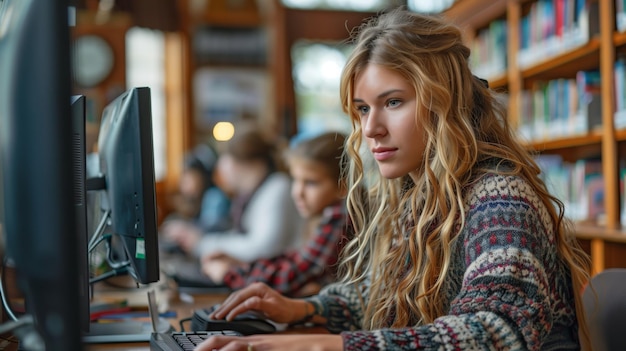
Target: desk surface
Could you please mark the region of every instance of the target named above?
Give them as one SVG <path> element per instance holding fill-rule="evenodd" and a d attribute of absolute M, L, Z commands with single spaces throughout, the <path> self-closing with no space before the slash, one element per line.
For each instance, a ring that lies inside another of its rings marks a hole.
<path fill-rule="evenodd" d="M 179 294 L 174 283 L 163 278 L 162 281 L 147 288 L 115 288 L 107 287 L 106 284 L 95 288 L 94 300 L 107 300 L 126 299 L 131 306 L 147 305 L 147 289 L 155 289 L 160 312 L 169 311 L 174 311 L 177 316 L 168 320 L 176 331 L 180 330 L 179 320 L 191 317 L 196 309 L 213 305 L 222 302 L 228 295 L 228 293 L 196 294 Z M 113 350 L 136 351 L 150 351 L 149 342 L 129 342 L 127 343 L 85 344 L 85 351 Z M 324 327 L 313 327 L 311 328 L 298 328 L 280 332 L 289 334 L 294 333 L 328 333 Z M 17 351 L 17 343 L 13 342 L 8 345 L 3 345 L 2 350 L 9 351 Z"/>
<path fill-rule="evenodd" d="M 179 320 L 191 317 L 196 309 L 213 305 L 221 302 L 229 295 L 226 293 L 202 294 L 179 294 L 172 282 L 165 280 L 161 283 L 158 283 L 150 287 L 155 290 L 160 312 L 168 311 L 172 311 L 176 313 L 176 317 L 167 319 L 175 330 L 180 330 Z M 128 298 L 129 305 L 140 305 L 148 301 L 146 296 L 147 290 L 141 289 L 113 289 L 106 288 L 97 290 L 94 297 L 96 299 L 107 299 Z M 86 350 L 121 350 L 132 351 L 149 350 L 149 344 L 142 342 L 135 342 L 131 343 L 88 344 L 86 344 Z"/>
<path fill-rule="evenodd" d="M 229 295 L 226 293 L 204 294 L 187 294 L 179 295 L 174 286 L 170 285 L 163 287 L 157 291 L 157 297 L 159 304 L 165 303 L 165 306 L 160 306 L 161 311 L 167 310 L 176 312 L 176 317 L 169 320 L 175 330 L 180 330 L 179 320 L 191 317 L 196 309 L 213 305 L 221 302 Z M 105 350 L 144 351 L 150 350 L 149 343 L 121 343 L 99 344 L 92 344 L 86 345 L 86 350 L 90 351 Z M 322 327 L 315 327 L 311 328 L 299 328 L 282 332 L 280 333 L 329 333 Z M 107 290 L 106 295 L 111 297 L 111 292 Z"/>

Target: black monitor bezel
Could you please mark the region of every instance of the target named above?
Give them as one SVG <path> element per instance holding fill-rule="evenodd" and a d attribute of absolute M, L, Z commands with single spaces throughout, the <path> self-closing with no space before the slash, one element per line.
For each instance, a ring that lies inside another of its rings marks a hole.
<path fill-rule="evenodd" d="M 34 318 L 34 328 L 43 341 L 46 350 L 81 350 L 82 345 L 79 333 L 79 313 L 76 303 L 79 294 L 77 245 L 75 236 L 76 226 L 73 198 L 72 143 L 72 122 L 70 116 L 71 77 L 70 38 L 68 24 L 68 2 L 61 0 L 26 0 L 12 1 L 4 0 L 0 28 L 0 140 L 0 161 L 2 188 L 2 212 L 7 256 L 15 267 L 17 283 L 25 299 L 26 315 Z"/>
<path fill-rule="evenodd" d="M 98 140 L 98 154 L 100 165 L 100 172 L 104 178 L 106 194 L 99 205 L 103 211 L 109 211 L 109 223 L 113 235 L 121 240 L 128 266 L 129 273 L 139 284 L 147 284 L 159 281 L 160 275 L 158 242 L 153 138 L 150 88 L 146 87 L 136 87 L 128 90 L 120 95 L 105 107 L 102 116 Z"/>

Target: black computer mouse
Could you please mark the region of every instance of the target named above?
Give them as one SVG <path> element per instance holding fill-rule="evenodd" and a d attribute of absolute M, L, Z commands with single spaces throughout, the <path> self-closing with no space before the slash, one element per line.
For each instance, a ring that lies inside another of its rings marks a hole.
<path fill-rule="evenodd" d="M 231 321 L 210 319 L 209 315 L 212 311 L 214 307 L 208 308 L 198 309 L 194 311 L 191 327 L 192 331 L 203 331 L 226 330 L 231 330 L 245 335 L 262 334 L 272 333 L 276 331 L 276 326 L 259 312 L 253 311 L 247 311 L 237 316 Z"/>

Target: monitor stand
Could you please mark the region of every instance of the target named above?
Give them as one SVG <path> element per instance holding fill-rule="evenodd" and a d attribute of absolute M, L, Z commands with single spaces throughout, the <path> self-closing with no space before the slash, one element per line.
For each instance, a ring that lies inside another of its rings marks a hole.
<path fill-rule="evenodd" d="M 153 332 L 162 333 L 166 333 L 174 331 L 169 321 L 163 318 L 159 317 L 159 313 L 154 290 L 150 289 L 147 293 L 148 301 L 148 309 L 150 321 L 127 320 L 108 323 L 91 323 L 89 332 L 84 334 L 82 339 L 84 343 L 106 343 L 129 342 L 149 342 Z"/>

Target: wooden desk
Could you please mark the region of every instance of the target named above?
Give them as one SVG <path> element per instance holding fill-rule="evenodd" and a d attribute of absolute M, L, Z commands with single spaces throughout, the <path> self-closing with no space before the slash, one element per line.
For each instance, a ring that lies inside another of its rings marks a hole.
<path fill-rule="evenodd" d="M 223 301 L 229 295 L 225 293 L 195 295 L 185 294 L 182 299 L 175 287 L 169 280 L 162 283 L 157 284 L 153 287 L 157 293 L 157 300 L 160 310 L 175 311 L 176 317 L 168 319 L 175 330 L 180 331 L 179 321 L 183 319 L 191 317 L 196 309 L 214 305 Z M 133 292 L 123 289 L 116 291 L 114 289 L 98 290 L 95 295 L 95 299 L 102 298 L 107 299 L 128 297 L 130 305 L 135 304 L 134 298 L 147 299 L 146 294 L 148 290 L 140 289 Z M 138 351 L 150 350 L 148 342 L 134 342 L 131 343 L 86 344 L 86 350 L 115 350 Z M 191 322 L 187 322 L 184 327 L 189 328 Z M 130 294 L 134 295 L 129 297 Z"/>
<path fill-rule="evenodd" d="M 181 300 L 181 296 L 176 292 L 175 287 L 170 286 L 167 290 L 162 292 L 159 297 L 161 301 L 163 296 L 169 296 L 167 309 L 176 312 L 176 317 L 169 320 L 176 331 L 180 331 L 179 320 L 191 317 L 196 309 L 205 307 L 220 303 L 229 295 L 226 293 L 194 295 L 185 295 Z M 92 344 L 86 345 L 86 350 L 91 351 L 105 350 L 144 351 L 150 351 L 149 343 L 111 343 L 109 344 Z M 321 327 L 292 328 L 279 333 L 291 334 L 310 333 L 316 333 L 323 334 L 328 332 L 325 328 Z M 191 322 L 187 322 L 184 327 L 189 328 Z"/>
<path fill-rule="evenodd" d="M 149 287 L 157 290 L 157 298 L 159 305 L 164 304 L 160 309 L 161 311 L 166 310 L 176 312 L 176 317 L 169 320 L 175 330 L 180 331 L 179 320 L 191 317 L 196 309 L 214 305 L 223 301 L 229 295 L 226 293 L 184 295 L 182 300 L 175 287 L 171 282 L 166 280 Z M 147 304 L 147 289 L 112 288 L 105 285 L 95 288 L 95 299 L 128 299 L 130 305 L 141 305 L 143 300 Z M 128 351 L 149 351 L 150 347 L 148 342 L 134 342 L 128 343 L 86 344 L 84 349 L 87 351 L 111 350 Z M 288 334 L 316 333 L 323 334 L 328 332 L 324 327 L 313 327 L 311 328 L 295 328 L 280 332 Z M 18 351 L 16 340 L 5 347 L 1 350 L 10 351 Z M 191 322 L 187 322 L 184 327 L 189 328 Z"/>

